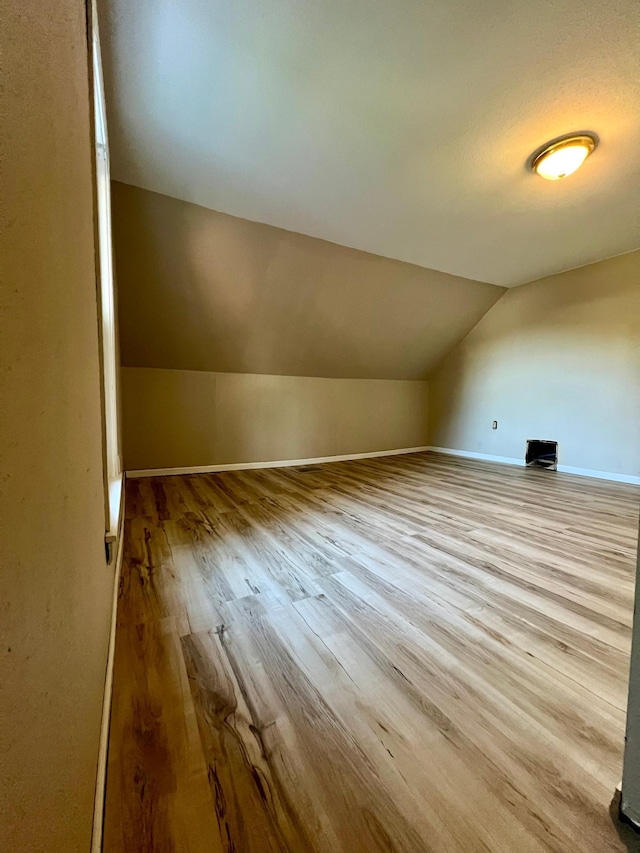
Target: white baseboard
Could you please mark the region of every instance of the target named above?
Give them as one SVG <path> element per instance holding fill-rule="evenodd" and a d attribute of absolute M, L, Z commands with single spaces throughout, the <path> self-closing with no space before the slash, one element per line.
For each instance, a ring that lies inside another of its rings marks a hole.
<path fill-rule="evenodd" d="M 576 475 L 608 480 L 613 481 L 630 484 L 640 485 L 640 476 L 606 472 L 595 470 L 574 467 L 570 466 L 558 465 L 558 471 L 564 473 L 576 474 Z"/>
<path fill-rule="evenodd" d="M 105 679 L 101 725 L 97 766 L 92 835 L 90 853 L 101 853 L 103 845 L 103 832 L 107 766 L 113 680 L 118 595 L 123 552 L 124 528 L 124 499 L 120 503 L 120 516 L 118 524 L 117 547 L 114 563 L 114 578 L 111 619 Z"/>
<path fill-rule="evenodd" d="M 407 448 L 361 453 L 309 458 L 209 465 L 131 470 L 126 472 L 127 478 L 136 478 L 205 473 L 216 473 L 229 471 L 300 466 L 406 454 L 426 451 L 465 458 L 502 463 L 523 467 L 526 463 L 521 459 L 450 448 L 430 446 L 420 446 Z M 640 484 L 640 476 L 613 473 L 559 465 L 559 472 L 631 484 Z"/>
<path fill-rule="evenodd" d="M 130 470 L 126 472 L 127 478 L 134 478 L 204 473 L 215 473 L 229 471 L 301 466 L 331 462 L 345 461 L 422 452 L 430 450 L 429 446 L 420 446 L 407 448 L 361 453 L 309 458 L 256 462 L 234 463 L 185 467 Z"/>
<path fill-rule="evenodd" d="M 568 473 L 588 477 L 630 484 L 640 485 L 640 476 L 608 472 L 562 465 L 558 465 L 557 470 L 561 473 Z M 479 460 L 496 462 L 524 467 L 524 460 L 511 457 L 506 457 L 448 448 L 436 447 L 432 446 L 428 448 L 432 452 Z"/>
<path fill-rule="evenodd" d="M 463 450 L 431 446 L 428 449 L 432 452 L 461 457 L 486 461 L 491 461 L 525 467 L 525 461 L 516 458 L 499 456 Z"/>

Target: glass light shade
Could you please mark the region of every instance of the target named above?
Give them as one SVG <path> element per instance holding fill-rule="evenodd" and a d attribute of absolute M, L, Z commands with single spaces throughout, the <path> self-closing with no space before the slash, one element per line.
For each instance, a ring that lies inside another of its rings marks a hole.
<path fill-rule="evenodd" d="M 595 138 L 588 136 L 575 136 L 549 145 L 534 158 L 532 168 L 542 177 L 547 180 L 558 180 L 571 174 L 579 168 L 595 148 Z"/>

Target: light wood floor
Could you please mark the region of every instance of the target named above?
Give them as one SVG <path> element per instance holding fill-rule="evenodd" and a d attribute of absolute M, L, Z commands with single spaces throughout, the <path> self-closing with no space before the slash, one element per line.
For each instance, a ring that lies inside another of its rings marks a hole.
<path fill-rule="evenodd" d="M 267 851 L 486 853 L 596 853 L 628 850 L 609 808 L 621 772 L 639 492 L 636 488 L 566 475 L 422 453 L 302 468 L 130 480 L 126 492 L 126 543 L 119 603 L 104 850 L 261 853 Z"/>

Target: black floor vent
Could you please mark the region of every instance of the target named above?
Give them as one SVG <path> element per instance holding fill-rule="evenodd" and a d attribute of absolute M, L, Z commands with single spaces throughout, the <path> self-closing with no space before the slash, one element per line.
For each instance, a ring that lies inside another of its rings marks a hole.
<path fill-rule="evenodd" d="M 558 443 L 554 441 L 542 440 L 527 440 L 525 462 L 528 467 L 533 467 L 544 468 L 552 470 L 557 470 L 558 453 Z"/>

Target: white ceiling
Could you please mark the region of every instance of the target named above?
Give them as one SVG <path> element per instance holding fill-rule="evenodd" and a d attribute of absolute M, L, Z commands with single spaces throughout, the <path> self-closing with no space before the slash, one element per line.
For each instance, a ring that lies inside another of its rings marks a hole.
<path fill-rule="evenodd" d="M 465 277 L 510 286 L 639 247 L 640 167 L 640 3 L 636 0 L 348 0 L 102 0 L 102 20 L 113 173 L 118 180 L 227 213 Z M 547 139 L 572 130 L 594 130 L 602 144 L 579 172 L 560 182 L 546 182 L 524 168 L 529 154 Z"/>

